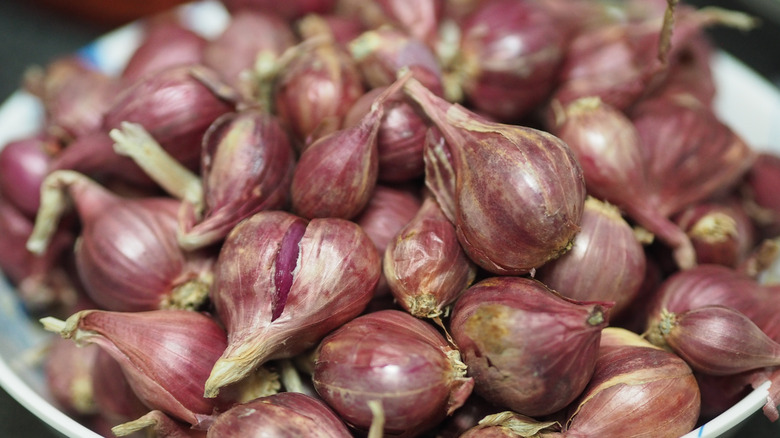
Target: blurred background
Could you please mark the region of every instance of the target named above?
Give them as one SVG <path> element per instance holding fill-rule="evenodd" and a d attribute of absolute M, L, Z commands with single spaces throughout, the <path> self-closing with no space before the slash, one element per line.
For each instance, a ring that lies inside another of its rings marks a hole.
<path fill-rule="evenodd" d="M 183 3 L 183 0 L 34 0 L 22 2 L 17 0 L 2 0 L 0 4 L 0 102 L 4 100 L 19 88 L 24 70 L 32 65 L 45 65 L 56 58 L 73 52 L 109 30 L 143 16 Z M 780 0 L 745 0 L 711 1 L 688 0 L 687 3 L 699 6 L 714 5 L 748 12 L 763 19 L 761 26 L 749 32 L 718 28 L 709 31 L 719 46 L 751 67 L 775 85 L 780 87 Z M 36 418 L 0 389 L 0 435 L 5 438 L 57 438 L 62 437 Z M 759 411 L 737 435 L 747 437 L 780 437 L 780 422 L 771 424 Z"/>

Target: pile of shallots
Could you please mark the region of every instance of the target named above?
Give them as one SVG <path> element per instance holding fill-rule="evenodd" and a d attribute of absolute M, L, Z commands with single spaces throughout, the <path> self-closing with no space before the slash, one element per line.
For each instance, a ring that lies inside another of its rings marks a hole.
<path fill-rule="evenodd" d="M 764 413 L 776 421 L 780 390 L 780 286 L 764 278 L 776 258 L 780 221 L 780 158 L 746 143 L 714 113 L 709 26 L 752 27 L 754 20 L 739 13 L 663 0 L 222 0 L 230 19 L 219 35 L 208 38 L 185 26 L 174 11 L 143 21 L 143 39 L 118 77 L 101 73 L 77 56 L 66 56 L 25 74 L 23 88 L 41 100 L 46 122 L 35 135 L 7 143 L 0 154 L 0 266 L 29 312 L 54 335 L 44 366 L 51 394 L 63 410 L 102 434 L 172 437 L 320 436 L 325 437 L 676 437 L 715 417 L 769 378 L 773 383 Z"/>

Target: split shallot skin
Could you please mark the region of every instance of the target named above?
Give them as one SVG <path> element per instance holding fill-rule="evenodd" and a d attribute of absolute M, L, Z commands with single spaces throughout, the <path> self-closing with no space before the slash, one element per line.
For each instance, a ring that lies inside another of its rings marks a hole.
<path fill-rule="evenodd" d="M 206 384 L 205 393 L 208 397 L 216 397 L 221 387 L 245 378 L 255 368 L 268 360 L 293 357 L 316 345 L 327 333 L 359 315 L 365 308 L 373 295 L 380 277 L 381 263 L 374 243 L 356 223 L 342 219 L 330 218 L 308 220 L 284 211 L 259 212 L 242 222 L 231 231 L 221 249 L 215 268 L 215 282 L 210 295 L 220 320 L 225 324 L 230 342 L 215 365 Z"/>

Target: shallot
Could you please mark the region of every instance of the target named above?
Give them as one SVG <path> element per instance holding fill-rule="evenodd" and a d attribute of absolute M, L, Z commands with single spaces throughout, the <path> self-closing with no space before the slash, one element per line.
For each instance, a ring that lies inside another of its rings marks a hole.
<path fill-rule="evenodd" d="M 41 206 L 33 228 L 27 240 L 27 248 L 34 253 L 41 254 L 47 249 L 58 224 L 71 202 L 75 205 L 82 228 L 75 250 L 76 262 L 80 279 L 88 295 L 102 308 L 119 311 L 134 311 L 164 308 L 198 308 L 206 299 L 212 279 L 211 267 L 215 258 L 208 250 L 189 253 L 181 249 L 176 238 L 177 212 L 180 204 L 174 199 L 160 197 L 126 198 L 120 197 L 86 176 L 69 170 L 51 172 L 42 183 Z"/>
<path fill-rule="evenodd" d="M 529 416 L 549 415 L 571 403 L 580 394 L 591 379 L 596 361 L 602 329 L 607 326 L 611 303 L 578 302 L 564 298 L 538 281 L 522 277 L 492 277 L 474 284 L 456 301 L 449 324 L 449 329 L 475 382 L 475 392 L 490 402 Z"/>
<path fill-rule="evenodd" d="M 585 185 L 581 168 L 570 148 L 560 139 L 546 132 L 520 126 L 491 122 L 459 105 L 454 105 L 435 95 L 412 77 L 405 86 L 405 91 L 422 109 L 442 133 L 451 157 L 451 163 L 446 154 L 436 149 L 425 156 L 432 159 L 431 167 L 442 167 L 454 170 L 454 193 L 444 193 L 434 181 L 425 181 L 441 205 L 452 205 L 456 208 L 449 219 L 455 224 L 459 240 L 471 259 L 485 269 L 498 274 L 520 274 L 529 272 L 566 252 L 579 229 L 585 197 Z M 443 148 L 445 143 L 437 143 L 431 146 Z"/>
<path fill-rule="evenodd" d="M 245 378 L 256 368 L 268 360 L 293 357 L 316 345 L 326 334 L 359 315 L 370 301 L 380 276 L 381 264 L 373 242 L 357 224 L 343 219 L 331 218 L 307 220 L 283 211 L 258 212 L 235 226 L 222 245 L 215 269 L 215 282 L 210 295 L 219 317 L 227 329 L 228 343 L 215 363 L 205 386 L 205 396 L 214 398 L 222 387 Z"/>
<path fill-rule="evenodd" d="M 382 310 L 363 315 L 345 324 L 322 340 L 318 348 L 313 377 L 315 388 L 322 398 L 352 426 L 361 431 L 368 431 L 374 418 L 370 405 L 373 401 L 380 405 L 385 418 L 384 432 L 391 436 L 418 436 L 430 429 L 462 405 L 473 389 L 474 380 L 466 375 L 466 367 L 460 360 L 460 355 L 431 324 L 398 310 Z"/>

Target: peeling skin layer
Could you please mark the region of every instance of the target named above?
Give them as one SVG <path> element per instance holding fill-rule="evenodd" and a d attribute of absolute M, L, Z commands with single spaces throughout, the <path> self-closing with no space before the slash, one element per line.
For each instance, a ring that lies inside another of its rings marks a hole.
<path fill-rule="evenodd" d="M 276 266 L 274 280 L 275 290 L 275 294 L 273 298 L 272 315 L 271 321 L 276 320 L 282 313 L 285 307 L 287 300 L 293 281 L 293 274 L 297 266 L 300 249 L 299 244 L 302 239 L 306 229 L 306 223 L 300 222 L 293 222 L 283 238 L 276 260 Z"/>

